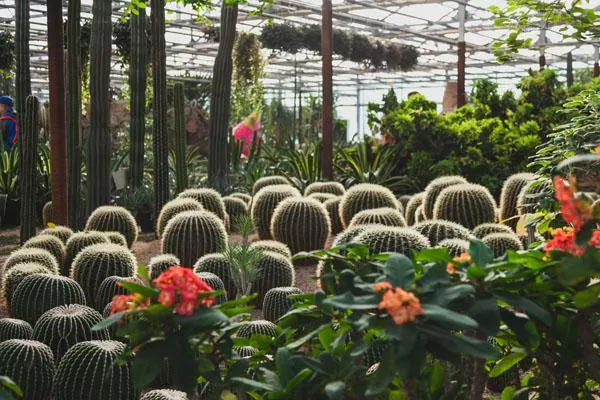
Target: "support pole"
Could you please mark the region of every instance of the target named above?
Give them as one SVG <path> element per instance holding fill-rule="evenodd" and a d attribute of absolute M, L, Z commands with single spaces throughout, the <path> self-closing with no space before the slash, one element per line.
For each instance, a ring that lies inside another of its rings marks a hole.
<path fill-rule="evenodd" d="M 360 113 L 361 109 L 360 100 L 361 102 L 361 97 L 360 80 L 358 74 L 357 77 L 357 83 L 356 100 L 357 104 L 356 105 L 356 111 L 357 133 L 357 137 L 361 137 L 361 118 Z"/>
<path fill-rule="evenodd" d="M 574 82 L 573 69 L 573 61 L 572 52 L 569 52 L 567 55 L 566 75 L 567 83 L 567 87 L 571 87 L 572 86 Z"/>
<path fill-rule="evenodd" d="M 458 47 L 457 79 L 457 108 L 459 108 L 466 104 L 465 83 L 466 52 L 465 31 L 466 5 L 462 2 L 458 4 L 458 20 L 459 24 Z"/>
<path fill-rule="evenodd" d="M 547 43 L 546 32 L 546 27 L 542 25 L 540 32 L 540 36 L 538 42 L 538 44 L 540 48 L 539 65 L 540 71 L 544 70 L 546 66 L 545 49 Z"/>
<path fill-rule="evenodd" d="M 597 44 L 594 47 L 594 59 L 593 76 L 594 78 L 600 76 L 600 48 Z"/>
<path fill-rule="evenodd" d="M 333 167 L 332 163 L 333 155 L 333 82 L 332 49 L 333 42 L 332 33 L 332 0 L 323 0 L 322 9 L 321 53 L 322 55 L 322 81 L 323 97 L 322 120 L 322 171 L 324 179 L 333 180 Z"/>

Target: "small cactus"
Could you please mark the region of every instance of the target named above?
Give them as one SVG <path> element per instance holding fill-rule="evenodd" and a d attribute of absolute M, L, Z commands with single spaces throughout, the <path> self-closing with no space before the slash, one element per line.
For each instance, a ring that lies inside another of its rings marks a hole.
<path fill-rule="evenodd" d="M 439 220 L 427 220 L 414 225 L 412 228 L 428 238 L 432 246 L 436 246 L 441 241 L 445 239 L 451 239 L 455 238 L 465 240 L 471 240 L 471 234 L 469 230 L 458 224 L 449 221 Z"/>
<path fill-rule="evenodd" d="M 230 218 L 233 223 L 234 223 L 241 217 L 248 215 L 248 208 L 247 203 L 243 200 L 239 198 L 228 196 L 222 198 L 225 205 L 226 211 Z"/>
<path fill-rule="evenodd" d="M 44 228 L 48 227 L 50 223 L 53 223 L 53 214 L 52 201 L 47 201 L 44 205 L 42 209 L 42 224 Z"/>
<path fill-rule="evenodd" d="M 162 241 L 162 252 L 172 254 L 179 258 L 182 266 L 191 268 L 199 258 L 206 254 L 218 252 L 225 248 L 228 237 L 224 224 L 216 215 L 208 211 L 187 211 L 178 214 L 169 221 L 163 234 Z"/>
<path fill-rule="evenodd" d="M 305 196 L 308 196 L 314 193 L 326 193 L 331 194 L 336 196 L 340 196 L 344 195 L 346 191 L 344 186 L 338 182 L 314 182 L 307 186 L 304 193 Z"/>
<path fill-rule="evenodd" d="M 52 391 L 53 379 L 55 368 L 55 361 L 51 350 L 47 345 L 33 340 L 13 339 L 0 343 L 0 376 L 8 376 L 20 387 L 24 394 L 23 400 L 41 400 L 48 399 L 49 395 Z"/>
<path fill-rule="evenodd" d="M 417 214 L 417 210 L 422 206 L 425 194 L 425 192 L 421 192 L 416 194 L 411 197 L 407 204 L 405 208 L 405 219 L 408 226 L 413 226 L 416 222 Z"/>
<path fill-rule="evenodd" d="M 543 180 L 537 180 L 529 183 L 524 187 L 522 189 L 519 194 L 516 207 L 520 215 L 534 213 L 538 207 L 538 198 L 552 186 L 552 181 L 548 178 Z"/>
<path fill-rule="evenodd" d="M 95 310 L 101 312 L 108 303 L 110 303 L 115 295 L 120 295 L 129 294 L 129 291 L 119 285 L 122 282 L 129 282 L 140 283 L 137 277 L 128 276 L 130 277 L 113 276 L 109 276 L 102 280 L 97 290 L 94 302 Z"/>
<path fill-rule="evenodd" d="M 238 329 L 237 334 L 238 337 L 246 338 L 250 338 L 254 335 L 263 335 L 273 337 L 275 337 L 277 332 L 277 326 L 272 322 L 265 320 L 254 320 L 248 322 L 244 324 Z"/>
<path fill-rule="evenodd" d="M 450 239 L 441 240 L 436 247 L 440 247 L 448 249 L 448 252 L 451 257 L 455 257 L 459 256 L 468 251 L 470 246 L 470 242 L 466 240 L 455 238 Z"/>
<path fill-rule="evenodd" d="M 315 200 L 309 198 L 293 197 L 281 201 L 274 211 L 271 223 L 271 234 L 274 239 L 287 245 L 293 254 L 304 251 L 310 251 L 322 249 L 324 248 L 331 231 L 331 227 L 327 210 L 322 204 Z"/>
<path fill-rule="evenodd" d="M 153 390 L 146 393 L 139 400 L 187 400 L 189 399 L 186 393 L 179 391 L 167 389 L 159 389 L 157 390 Z"/>
<path fill-rule="evenodd" d="M 54 389 L 55 397 L 62 400 L 96 400 L 101 399 L 138 400 L 138 394 L 133 384 L 130 363 L 116 363 L 117 359 L 122 355 L 125 349 L 125 344 L 117 341 L 101 340 L 99 341 L 87 341 L 78 343 L 72 346 L 61 359 L 56 372 Z"/>
<path fill-rule="evenodd" d="M 491 248 L 493 252 L 495 257 L 500 257 L 504 255 L 508 250 L 523 250 L 523 246 L 521 242 L 518 237 L 514 234 L 498 233 L 494 233 L 484 237 L 482 240 L 487 246 Z"/>
<path fill-rule="evenodd" d="M 355 238 L 364 232 L 372 228 L 384 228 L 384 225 L 370 224 L 363 225 L 356 225 L 348 227 L 335 237 L 332 244 L 332 247 L 338 247 L 353 242 Z"/>
<path fill-rule="evenodd" d="M 300 191 L 289 185 L 273 185 L 262 188 L 253 198 L 251 210 L 251 216 L 256 225 L 259 238 L 262 240 L 267 240 L 272 239 L 271 232 L 271 224 L 273 213 L 278 204 L 286 198 L 295 197 L 300 197 Z"/>
<path fill-rule="evenodd" d="M 249 206 L 252 200 L 252 196 L 246 193 L 235 192 L 229 195 L 229 197 L 231 197 L 238 198 L 242 200 Z"/>
<path fill-rule="evenodd" d="M 269 290 L 264 297 L 263 306 L 263 310 L 264 318 L 269 321 L 275 322 L 290 310 L 295 301 L 289 298 L 291 296 L 301 294 L 302 292 L 299 288 L 293 287 L 278 287 Z"/>
<path fill-rule="evenodd" d="M 167 224 L 175 215 L 185 211 L 201 211 L 205 209 L 197 200 L 190 198 L 177 198 L 170 201 L 163 206 L 157 220 L 156 233 L 159 238 L 162 237 Z"/>
<path fill-rule="evenodd" d="M 128 246 L 131 247 L 138 237 L 138 227 L 135 218 L 128 209 L 118 206 L 102 206 L 94 210 L 87 220 L 85 228 L 86 231 L 98 231 L 107 232 L 116 231 L 121 233 L 126 237 Z"/>
<path fill-rule="evenodd" d="M 420 251 L 430 246 L 429 240 L 425 236 L 410 228 L 401 228 L 387 227 L 385 228 L 371 228 L 358 236 L 354 241 L 367 245 L 374 253 L 382 253 L 386 252 L 399 253 L 406 255 L 407 257 L 411 257 L 413 251 Z"/>
<path fill-rule="evenodd" d="M 254 196 L 263 188 L 268 186 L 279 185 L 289 185 L 289 181 L 285 177 L 276 175 L 274 176 L 270 176 L 259 178 L 254 184 L 252 190 L 252 195 Z"/>
<path fill-rule="evenodd" d="M 443 219 L 458 223 L 471 230 L 482 223 L 494 222 L 495 218 L 496 203 L 488 189 L 480 185 L 472 184 L 456 184 L 443 189 L 437 198 L 434 210 L 434 219 Z"/>
<path fill-rule="evenodd" d="M 35 340 L 47 344 L 52 350 L 57 364 L 70 347 L 77 343 L 90 340 L 109 340 L 108 330 L 92 331 L 92 327 L 103 319 L 102 315 L 98 312 L 87 306 L 76 304 L 70 304 L 53 308 L 42 314 L 35 324 L 33 336 Z"/>
<path fill-rule="evenodd" d="M 283 243 L 273 240 L 260 240 L 262 241 L 257 241 L 250 244 L 250 249 L 256 249 L 262 251 L 271 251 L 282 255 L 290 259 L 292 258 L 292 254 L 288 246 Z"/>
<path fill-rule="evenodd" d="M 199 272 L 195 274 L 212 288 L 212 289 L 217 290 L 226 290 L 223 282 L 217 275 L 210 272 Z M 216 298 L 216 304 L 220 304 L 227 301 L 227 292 L 226 294 L 221 295 Z"/>
<path fill-rule="evenodd" d="M 125 247 L 129 247 L 127 241 L 125 237 L 122 233 L 118 232 L 106 232 L 105 234 L 108 239 L 109 239 L 110 243 L 118 245 Z"/>
<path fill-rule="evenodd" d="M 107 244 L 111 242 L 103 232 L 79 232 L 72 235 L 66 243 L 66 252 L 65 259 L 61 267 L 60 275 L 68 276 L 70 275 L 71 267 L 73 261 L 80 251 L 81 251 L 88 246 L 92 245 L 105 243 Z"/>
<path fill-rule="evenodd" d="M 217 191 L 207 188 L 202 188 L 200 189 L 188 189 L 179 194 L 178 198 L 192 198 L 199 202 L 204 208 L 206 210 L 216 215 L 221 221 L 225 222 L 226 216 L 226 212 L 225 205 L 221 196 Z"/>
<path fill-rule="evenodd" d="M 407 205 L 410 200 L 413 196 L 414 195 L 402 195 L 398 197 L 397 196 L 398 201 L 402 207 L 403 210 L 406 210 Z"/>
<path fill-rule="evenodd" d="M 442 190 L 453 185 L 459 184 L 463 184 L 468 183 L 466 179 L 460 176 L 443 176 L 433 180 L 427 185 L 425 189 L 425 193 L 423 201 L 423 212 L 427 220 L 434 218 L 434 209 L 435 203 Z"/>
<path fill-rule="evenodd" d="M 473 229 L 472 233 L 476 238 L 481 239 L 486 236 L 493 233 L 497 233 L 516 234 L 509 226 L 501 224 L 495 223 L 485 223 L 480 225 L 479 225 Z"/>
<path fill-rule="evenodd" d="M 427 219 L 424 213 L 424 205 L 422 205 L 418 207 L 415 213 L 414 219 L 414 223 L 416 224 L 427 220 Z"/>
<path fill-rule="evenodd" d="M 15 290 L 21 281 L 27 276 L 40 273 L 43 274 L 53 274 L 45 267 L 36 263 L 24 263 L 15 265 L 3 276 L 2 294 L 8 305 L 10 305 L 10 301 Z"/>
<path fill-rule="evenodd" d="M 158 276 L 171 267 L 180 265 L 180 260 L 175 256 L 171 254 L 163 254 L 151 258 L 149 262 L 148 267 L 149 273 L 151 280 L 158 278 Z"/>
<path fill-rule="evenodd" d="M 237 289 L 232 273 L 234 268 L 226 256 L 220 253 L 213 253 L 211 254 L 206 254 L 198 260 L 194 266 L 194 272 L 197 274 L 208 272 L 213 274 L 220 278 L 223 283 L 228 298 L 232 299 L 236 298 L 237 293 Z"/>
<path fill-rule="evenodd" d="M 244 358 L 248 358 L 253 356 L 257 354 L 258 350 L 254 347 L 250 346 L 234 346 L 233 350 L 237 353 L 239 357 Z"/>
<path fill-rule="evenodd" d="M 256 303 L 258 307 L 262 306 L 266 294 L 271 288 L 281 287 L 294 286 L 295 280 L 295 275 L 293 265 L 289 259 L 279 254 L 271 252 L 264 252 L 262 258 L 253 266 L 258 272 L 258 277 L 252 284 L 251 293 L 257 293 Z"/>
<path fill-rule="evenodd" d="M 27 322 L 19 319 L 7 318 L 0 318 L 0 343 L 12 339 L 19 339 L 30 340 L 33 335 L 33 329 L 31 325 Z"/>
<path fill-rule="evenodd" d="M 340 197 L 332 194 L 315 192 L 309 195 L 304 197 L 314 199 L 322 203 L 325 203 L 326 201 Z"/>
<path fill-rule="evenodd" d="M 58 265 L 62 265 L 65 255 L 66 250 L 64 245 L 62 241 L 57 237 L 52 235 L 40 235 L 32 237 L 23 244 L 23 248 L 37 248 L 41 249 L 46 250 L 52 254 L 55 258 L 58 264 Z"/>
<path fill-rule="evenodd" d="M 500 198 L 500 206 L 499 219 L 501 223 L 510 226 L 513 230 L 516 229 L 519 213 L 517 208 L 517 204 L 521 190 L 531 182 L 536 179 L 536 175 L 529 173 L 519 173 L 511 176 L 506 179 L 502 187 Z"/>
<path fill-rule="evenodd" d="M 55 258 L 51 253 L 46 250 L 35 248 L 31 248 L 27 249 L 20 249 L 12 252 L 5 262 L 4 265 L 4 274 L 8 273 L 11 268 L 18 264 L 24 264 L 33 263 L 41 265 L 48 269 L 51 273 L 58 274 L 59 267 Z"/>
<path fill-rule="evenodd" d="M 357 213 L 352 219 L 349 225 L 349 227 L 357 225 L 376 224 L 380 224 L 385 226 L 400 227 L 406 226 L 406 222 L 401 213 L 397 209 L 386 207 L 364 210 Z"/>
<path fill-rule="evenodd" d="M 393 193 L 384 186 L 372 184 L 359 184 L 350 188 L 343 196 L 340 205 L 340 217 L 345 227 L 348 227 L 352 219 L 358 212 L 369 209 L 388 207 L 397 209 L 398 203 Z"/>
<path fill-rule="evenodd" d="M 340 217 L 339 210 L 339 206 L 341 201 L 341 197 L 337 197 L 327 200 L 324 204 L 326 209 L 328 212 L 331 224 L 331 234 L 336 235 L 343 230 L 343 225 Z"/>
<path fill-rule="evenodd" d="M 62 243 L 66 245 L 67 240 L 72 236 L 74 232 L 69 228 L 64 226 L 55 226 L 55 227 L 43 229 L 40 233 L 40 235 L 52 235 L 58 237 L 62 242 Z"/>

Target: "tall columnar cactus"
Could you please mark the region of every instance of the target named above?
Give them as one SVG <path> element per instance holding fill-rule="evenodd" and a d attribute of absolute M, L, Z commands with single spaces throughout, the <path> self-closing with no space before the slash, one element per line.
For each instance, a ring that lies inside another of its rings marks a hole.
<path fill-rule="evenodd" d="M 156 279 L 161 273 L 165 271 L 172 266 L 176 266 L 180 265 L 180 260 L 175 256 L 171 254 L 162 254 L 151 258 L 148 265 L 149 274 L 152 280 Z"/>
<path fill-rule="evenodd" d="M 20 126 L 20 148 L 21 156 L 19 160 L 19 183 L 21 200 L 20 209 L 20 238 L 21 244 L 36 234 L 37 174 L 37 149 L 40 125 L 39 124 L 39 110 L 40 104 L 38 98 L 30 95 L 26 100 L 23 121 Z"/>
<path fill-rule="evenodd" d="M 51 273 L 56 274 L 58 273 L 58 264 L 54 256 L 46 250 L 34 248 L 28 249 L 19 249 L 10 254 L 4 264 L 4 272 L 5 274 L 13 267 L 18 264 L 27 263 L 35 263 L 43 266 L 48 269 Z"/>
<path fill-rule="evenodd" d="M 405 208 L 405 219 L 408 226 L 413 226 L 416 222 L 417 209 L 422 206 L 425 196 L 425 192 L 421 192 L 416 194 L 411 197 L 407 204 Z"/>
<path fill-rule="evenodd" d="M 380 224 L 385 226 L 400 227 L 406 226 L 406 222 L 400 211 L 396 209 L 387 207 L 364 210 L 357 213 L 351 220 L 349 226 L 371 224 Z"/>
<path fill-rule="evenodd" d="M 10 306 L 10 302 L 14 292 L 17 287 L 25 277 L 35 274 L 53 274 L 45 267 L 36 263 L 15 264 L 3 277 L 2 292 L 2 296 L 6 301 L 9 308 Z M 8 311 L 10 312 L 10 307 Z"/>
<path fill-rule="evenodd" d="M 199 272 L 195 274 L 212 288 L 212 289 L 217 290 L 221 290 L 225 291 L 225 287 L 223 281 L 217 275 L 210 272 Z M 216 304 L 220 304 L 227 300 L 227 292 L 226 294 L 221 295 L 216 298 Z"/>
<path fill-rule="evenodd" d="M 108 244 L 110 241 L 104 233 L 100 232 L 79 232 L 72 235 L 66 242 L 66 253 L 65 258 L 60 270 L 61 275 L 70 276 L 71 266 L 76 256 L 85 248 L 92 245 L 104 243 Z"/>
<path fill-rule="evenodd" d="M 30 36 L 30 0 L 15 0 L 15 12 L 16 32 L 15 36 L 16 72 L 15 80 L 16 92 L 16 111 L 24 116 L 26 99 L 31 93 L 30 56 L 30 48 L 29 44 Z M 22 117 L 19 122 L 23 122 Z"/>
<path fill-rule="evenodd" d="M 44 205 L 42 209 L 42 223 L 43 227 L 48 227 L 50 223 L 54 223 L 53 212 L 52 201 L 47 201 Z"/>
<path fill-rule="evenodd" d="M 88 196 L 87 203 L 89 212 L 101 206 L 109 203 L 111 190 L 110 172 L 111 152 L 110 127 L 110 118 L 106 118 L 110 113 L 110 85 L 111 51 L 112 39 L 111 35 L 112 27 L 111 17 L 112 13 L 112 2 L 94 0 L 92 8 L 92 22 L 90 48 L 90 128 L 88 143 L 87 169 L 88 179 Z"/>
<path fill-rule="evenodd" d="M 239 218 L 244 216 L 248 216 L 248 207 L 246 202 L 242 199 L 230 196 L 222 197 L 225 205 L 226 211 L 230 218 L 233 226 L 235 223 Z"/>
<path fill-rule="evenodd" d="M 57 226 L 55 227 L 50 227 L 45 229 L 40 232 L 40 235 L 51 235 L 55 236 L 60 239 L 65 246 L 67 241 L 74 233 L 70 228 L 63 226 Z"/>
<path fill-rule="evenodd" d="M 61 276 L 46 274 L 36 274 L 25 277 L 17 287 L 11 299 L 11 312 L 14 317 L 25 320 L 33 325 L 43 313 L 55 307 L 68 304 L 86 304 L 85 296 L 83 290 L 79 284 L 73 280 L 69 278 Z"/>
<path fill-rule="evenodd" d="M 146 24 L 147 18 L 145 9 L 137 9 L 137 13 L 131 15 L 131 56 L 129 68 L 130 90 L 130 108 L 131 112 L 130 129 L 130 141 L 131 143 L 129 151 L 130 169 L 130 179 L 132 187 L 138 187 L 143 184 L 144 166 L 144 149 L 146 130 L 145 124 L 146 110 L 146 91 L 148 67 L 147 58 L 148 53 Z"/>
<path fill-rule="evenodd" d="M 24 394 L 23 400 L 41 400 L 49 398 L 49 394 L 52 392 L 53 380 L 55 369 L 55 361 L 51 349 L 46 345 L 37 341 L 18 339 L 12 339 L 0 343 L 0 376 L 8 376 L 20 387 Z"/>
<path fill-rule="evenodd" d="M 433 180 L 427 185 L 425 189 L 425 193 L 423 203 L 423 213 L 427 219 L 433 219 L 434 209 L 435 203 L 438 197 L 442 190 L 450 186 L 458 184 L 462 184 L 467 183 L 466 179 L 460 176 L 443 176 Z"/>
<path fill-rule="evenodd" d="M 176 193 L 182 192 L 187 189 L 188 183 L 186 160 L 187 136 L 185 125 L 185 100 L 183 84 L 179 82 L 174 84 L 174 110 L 175 132 L 174 139 L 175 157 L 176 189 Z"/>
<path fill-rule="evenodd" d="M 283 243 L 273 240 L 260 240 L 250 244 L 250 249 L 255 249 L 261 251 L 269 251 L 277 253 L 282 255 L 290 259 L 292 258 L 292 253 L 288 246 Z"/>
<path fill-rule="evenodd" d="M 131 213 L 131 212 L 123 207 L 115 206 L 101 206 L 94 210 L 88 218 L 85 229 L 87 231 L 93 231 L 110 232 L 114 231 L 122 233 L 127 240 L 128 245 L 130 248 L 137 239 L 138 233 L 138 227 L 135 218 Z"/>
<path fill-rule="evenodd" d="M 497 233 L 516 234 L 509 226 L 497 223 L 485 223 L 480 225 L 479 225 L 472 230 L 473 235 L 477 238 L 481 239 L 486 236 L 493 233 Z"/>
<path fill-rule="evenodd" d="M 237 288 L 233 276 L 233 266 L 226 256 L 220 253 L 214 253 L 210 254 L 207 254 L 200 258 L 195 264 L 193 269 L 196 274 L 207 273 L 211 273 L 219 277 L 223 283 L 228 298 L 233 299 L 237 297 Z"/>
<path fill-rule="evenodd" d="M 236 192 L 232 193 L 228 196 L 238 198 L 242 200 L 249 206 L 252 200 L 252 196 L 246 193 Z"/>
<path fill-rule="evenodd" d="M 295 301 L 289 297 L 295 295 L 302 294 L 302 292 L 299 288 L 293 287 L 281 287 L 270 289 L 266 294 L 263 303 L 263 310 L 264 318 L 269 321 L 275 322 L 289 311 L 293 305 Z"/>
<path fill-rule="evenodd" d="M 452 257 L 456 257 L 461 255 L 468 251 L 470 246 L 470 242 L 466 240 L 455 238 L 451 239 L 447 239 L 443 240 L 438 243 L 437 247 L 445 248 L 448 249 L 449 255 Z"/>
<path fill-rule="evenodd" d="M 158 217 L 157 222 L 156 232 L 158 237 L 162 237 L 167 224 L 174 216 L 184 211 L 200 211 L 205 209 L 197 200 L 190 198 L 177 198 L 170 201 L 164 205 Z"/>
<path fill-rule="evenodd" d="M 279 185 L 289 185 L 290 183 L 288 179 L 283 176 L 277 175 L 269 176 L 260 178 L 253 184 L 252 191 L 252 195 L 255 196 L 259 191 L 261 189 L 268 186 Z"/>
<path fill-rule="evenodd" d="M 323 204 L 314 199 L 297 197 L 293 197 L 282 200 L 274 211 L 271 224 L 271 233 L 274 239 L 287 245 L 293 254 L 303 251 L 310 251 L 323 249 L 331 232 L 331 226 L 328 213 Z"/>
<path fill-rule="evenodd" d="M 469 229 L 472 229 L 483 223 L 495 222 L 496 203 L 494 199 L 487 188 L 480 185 L 472 184 L 456 184 L 448 187 L 442 190 L 437 199 L 434 209 L 434 219 L 443 219 L 458 223 Z"/>
<path fill-rule="evenodd" d="M 315 182 L 308 185 L 305 190 L 304 195 L 307 196 L 311 195 L 313 193 L 325 193 L 332 194 L 338 196 L 342 196 L 346 191 L 344 187 L 341 183 L 337 182 Z"/>
<path fill-rule="evenodd" d="M 331 226 L 331 234 L 336 235 L 343 230 L 343 225 L 339 213 L 339 206 L 341 201 L 341 197 L 335 197 L 335 198 L 325 201 L 324 205 L 329 215 Z"/>
<path fill-rule="evenodd" d="M 124 247 L 128 247 L 127 239 L 125 237 L 122 233 L 112 231 L 114 232 L 105 232 L 105 236 L 109 239 L 110 243 L 116 244 Z"/>
<path fill-rule="evenodd" d="M 73 304 L 53 308 L 42 314 L 35 324 L 33 336 L 35 340 L 46 344 L 51 348 L 57 364 L 70 347 L 80 342 L 92 340 L 109 340 L 109 334 L 107 330 L 92 331 L 92 327 L 103 319 L 102 315 L 91 308 L 84 305 Z"/>
<path fill-rule="evenodd" d="M 518 214 L 517 204 L 520 192 L 526 186 L 532 181 L 536 179 L 536 175 L 529 173 L 520 173 L 510 176 L 504 183 L 501 191 L 500 200 L 500 209 L 499 218 L 500 222 L 511 227 L 513 230 L 516 229 L 519 212 Z"/>
<path fill-rule="evenodd" d="M 99 286 L 98 286 L 94 302 L 94 309 L 101 312 L 109 302 L 110 303 L 115 295 L 129 294 L 128 290 L 120 286 L 120 282 L 129 282 L 140 283 L 138 279 L 134 277 L 109 276 L 102 280 Z"/>
<path fill-rule="evenodd" d="M 145 393 L 139 400 L 187 400 L 189 399 L 186 393 L 179 391 L 167 389 L 156 389 L 158 390 L 153 390 Z"/>
<path fill-rule="evenodd" d="M 78 254 L 73 262 L 71 270 L 71 278 L 78 282 L 83 289 L 86 296 L 86 304 L 94 306 L 99 287 L 105 278 L 112 276 L 130 277 L 134 274 L 137 264 L 135 257 L 128 249 L 121 246 L 110 243 L 111 244 L 99 244 L 86 247 Z"/>
<path fill-rule="evenodd" d="M 498 233 L 494 233 L 484 237 L 482 240 L 487 246 L 491 248 L 494 253 L 494 257 L 500 257 L 504 255 L 508 250 L 523 250 L 523 246 L 519 238 L 514 234 Z"/>
<path fill-rule="evenodd" d="M 0 318 L 0 343 L 12 339 L 19 339 L 30 340 L 33 336 L 33 329 L 31 325 L 27 322 L 19 319 L 7 318 Z"/>
<path fill-rule="evenodd" d="M 244 338 L 249 338 L 255 335 L 263 335 L 265 336 L 276 337 L 277 327 L 273 322 L 265 320 L 254 320 L 246 323 L 241 326 L 237 332 L 237 336 Z"/>
<path fill-rule="evenodd" d="M 200 203 L 206 210 L 213 213 L 223 221 L 225 221 L 226 212 L 225 205 L 222 198 L 219 193 L 212 189 L 206 188 L 199 189 L 189 189 L 181 193 L 178 197 L 181 198 L 189 198 L 194 199 Z"/>
<path fill-rule="evenodd" d="M 537 210 L 539 197 L 551 187 L 553 182 L 549 179 L 545 179 L 543 180 L 537 180 L 529 183 L 523 188 L 519 194 L 517 202 L 517 208 L 519 212 L 519 215 L 533 213 Z"/>
<path fill-rule="evenodd" d="M 56 259 L 58 264 L 61 265 L 64 259 L 66 250 L 64 244 L 58 237 L 50 235 L 45 234 L 33 237 L 24 243 L 23 248 L 36 248 L 45 250 L 51 253 Z"/>
<path fill-rule="evenodd" d="M 253 266 L 258 272 L 258 277 L 252 284 L 251 292 L 258 294 L 256 301 L 257 306 L 261 307 L 264 301 L 264 297 L 269 290 L 276 287 L 294 286 L 295 280 L 295 275 L 293 265 L 289 259 L 279 254 L 271 252 L 264 252 L 263 257 Z"/>
<path fill-rule="evenodd" d="M 355 241 L 366 245 L 375 253 L 391 252 L 396 253 L 401 253 L 410 257 L 413 251 L 420 251 L 430 246 L 429 240 L 425 236 L 410 228 L 401 228 L 388 227 L 384 228 L 372 228 L 364 232 L 357 237 Z"/>
<path fill-rule="evenodd" d="M 206 254 L 218 252 L 225 248 L 228 236 L 223 222 L 213 213 L 206 211 L 187 211 L 178 214 L 169 221 L 165 229 L 162 239 L 162 252 L 172 254 L 179 258 L 182 265 L 191 268 L 199 258 Z"/>
<path fill-rule="evenodd" d="M 384 207 L 397 208 L 398 203 L 393 193 L 384 186 L 372 184 L 359 184 L 348 189 L 342 198 L 340 205 L 340 216 L 345 228 L 349 225 L 352 218 L 359 212 L 364 210 Z"/>
<path fill-rule="evenodd" d="M 257 228 L 259 238 L 262 240 L 267 240 L 272 239 L 271 230 L 271 220 L 275 209 L 280 202 L 285 199 L 291 197 L 299 197 L 301 192 L 289 185 L 269 185 L 259 190 L 253 198 L 251 210 L 251 216 L 255 223 Z"/>
<path fill-rule="evenodd" d="M 411 228 L 427 237 L 433 247 L 434 246 L 438 245 L 442 240 L 455 238 L 465 240 L 470 240 L 472 237 L 470 231 L 461 225 L 449 221 L 439 220 L 426 220 L 415 225 Z"/>
<path fill-rule="evenodd" d="M 62 358 L 58 366 L 55 377 L 54 391 L 55 397 L 64 400 L 92 400 L 103 399 L 138 400 L 138 394 L 133 384 L 131 367 L 129 363 L 117 363 L 117 358 L 122 355 L 126 347 L 124 343 L 106 340 L 80 342 L 72 346 Z"/>

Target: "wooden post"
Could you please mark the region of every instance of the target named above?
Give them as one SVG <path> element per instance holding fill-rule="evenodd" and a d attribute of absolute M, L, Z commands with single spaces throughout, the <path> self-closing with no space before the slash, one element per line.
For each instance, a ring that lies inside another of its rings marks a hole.
<path fill-rule="evenodd" d="M 333 95 L 333 82 L 332 49 L 333 42 L 332 33 L 332 0 L 323 0 L 322 13 L 321 47 L 322 61 L 322 81 L 323 96 L 322 119 L 322 173 L 324 178 L 328 180 L 333 180 Z"/>

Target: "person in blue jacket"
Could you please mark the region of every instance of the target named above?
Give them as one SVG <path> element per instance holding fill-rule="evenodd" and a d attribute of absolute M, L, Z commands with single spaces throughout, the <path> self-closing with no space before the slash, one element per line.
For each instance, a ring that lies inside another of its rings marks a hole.
<path fill-rule="evenodd" d="M 17 116 L 13 109 L 14 102 L 12 98 L 8 96 L 0 96 L 0 134 L 1 134 L 4 147 L 9 152 L 15 143 L 17 143 L 18 135 L 18 131 Z"/>

